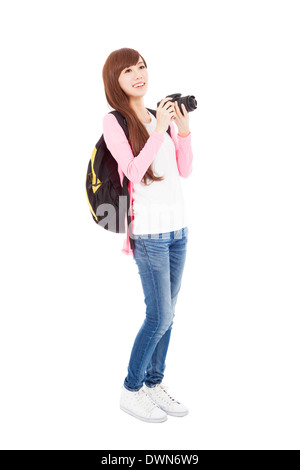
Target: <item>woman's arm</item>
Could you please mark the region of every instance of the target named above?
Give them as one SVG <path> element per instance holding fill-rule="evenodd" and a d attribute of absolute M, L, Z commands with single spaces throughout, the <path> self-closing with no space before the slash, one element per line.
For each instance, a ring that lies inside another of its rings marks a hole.
<path fill-rule="evenodd" d="M 183 178 L 187 178 L 191 173 L 193 168 L 192 167 L 193 156 L 191 144 L 191 131 L 187 136 L 183 137 L 177 134 L 174 123 L 171 121 L 170 123 L 172 139 L 174 143 L 176 152 L 176 158 L 179 175 L 183 177 Z"/>
<path fill-rule="evenodd" d="M 134 183 L 140 183 L 142 179 L 155 157 L 164 140 L 164 136 L 156 131 L 152 132 L 145 145 L 138 155 L 134 157 L 130 144 L 122 128 L 113 114 L 109 113 L 103 117 L 103 131 L 104 139 L 109 150 L 117 162 L 128 179 Z"/>

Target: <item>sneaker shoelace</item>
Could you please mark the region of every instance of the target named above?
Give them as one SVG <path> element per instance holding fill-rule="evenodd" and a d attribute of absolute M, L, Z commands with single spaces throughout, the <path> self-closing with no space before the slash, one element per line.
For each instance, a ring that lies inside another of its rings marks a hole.
<path fill-rule="evenodd" d="M 172 397 L 167 386 L 163 384 L 159 383 L 154 389 L 155 393 L 157 393 L 160 399 L 161 398 L 165 403 L 169 404 L 173 404 L 175 403 L 180 404 L 180 402 L 179 402 Z"/>

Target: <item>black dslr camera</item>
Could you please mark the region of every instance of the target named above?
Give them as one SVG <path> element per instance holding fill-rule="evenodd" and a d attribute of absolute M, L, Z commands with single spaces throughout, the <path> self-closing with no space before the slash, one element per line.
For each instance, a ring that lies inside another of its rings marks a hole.
<path fill-rule="evenodd" d="M 180 93 L 174 93 L 176 94 L 167 95 L 166 98 L 168 97 L 172 97 L 172 100 L 168 100 L 168 102 L 173 102 L 177 101 L 180 110 L 182 114 L 184 114 L 182 111 L 181 104 L 183 103 L 187 111 L 187 112 L 191 112 L 197 108 L 197 102 L 194 95 L 188 95 L 182 98 Z M 158 107 L 161 101 L 160 100 L 157 104 Z"/>

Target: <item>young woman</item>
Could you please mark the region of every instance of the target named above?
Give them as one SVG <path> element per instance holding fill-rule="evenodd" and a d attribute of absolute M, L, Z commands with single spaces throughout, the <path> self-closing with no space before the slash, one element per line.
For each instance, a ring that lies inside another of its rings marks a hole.
<path fill-rule="evenodd" d="M 113 51 L 107 58 L 102 72 L 107 103 L 126 118 L 129 134 L 129 140 L 113 114 L 108 113 L 103 120 L 103 135 L 108 148 L 118 163 L 118 171 L 122 182 L 125 174 L 129 181 L 130 208 L 132 219 L 131 226 L 135 245 L 132 251 L 130 244 L 128 227 L 122 251 L 128 255 L 132 255 L 138 268 L 145 298 L 146 312 L 144 321 L 134 341 L 128 367 L 128 372 L 122 387 L 120 403 L 121 409 L 139 419 L 150 422 L 164 422 L 168 415 L 183 416 L 188 413 L 188 409 L 172 396 L 168 388 L 163 382 L 165 363 L 175 313 L 175 306 L 180 288 L 187 250 L 188 230 L 180 177 L 186 178 L 191 174 L 193 156 L 191 146 L 191 133 L 189 129 L 189 114 L 182 104 L 183 115 L 177 102 L 173 103 L 170 97 L 162 99 L 156 111 L 156 117 L 145 108 L 144 99 L 149 81 L 147 65 L 142 56 L 134 49 L 124 48 Z M 178 135 L 173 123 L 178 126 Z M 170 125 L 171 138 L 167 131 Z"/>

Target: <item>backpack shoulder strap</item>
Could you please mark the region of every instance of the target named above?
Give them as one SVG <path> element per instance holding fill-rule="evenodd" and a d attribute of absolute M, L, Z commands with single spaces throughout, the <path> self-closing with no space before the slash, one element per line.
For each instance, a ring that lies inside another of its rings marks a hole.
<path fill-rule="evenodd" d="M 127 139 L 129 138 L 129 134 L 126 120 L 125 118 L 119 111 L 115 110 L 113 111 L 111 111 L 110 114 L 113 114 L 116 118 L 118 121 L 118 122 L 124 131 L 127 138 Z"/>

